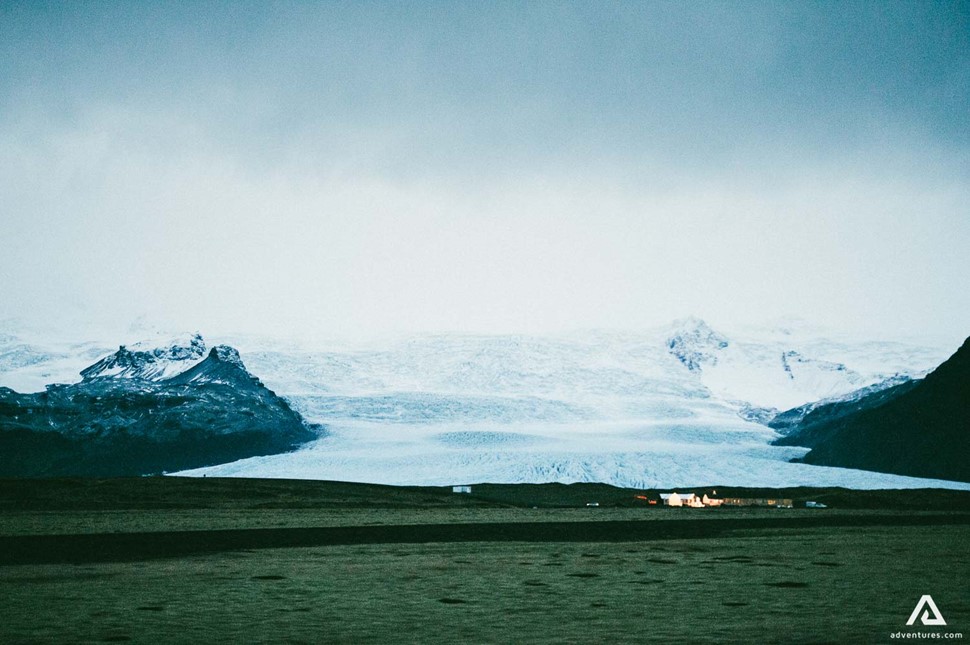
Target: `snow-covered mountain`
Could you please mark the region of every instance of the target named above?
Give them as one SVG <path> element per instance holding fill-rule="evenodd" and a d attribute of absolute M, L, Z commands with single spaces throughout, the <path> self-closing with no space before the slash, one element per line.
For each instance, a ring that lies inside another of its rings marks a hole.
<path fill-rule="evenodd" d="M 199 333 L 160 333 L 148 334 L 137 341 L 119 346 L 112 342 L 102 340 L 72 339 L 26 332 L 17 333 L 0 331 L 0 385 L 21 392 L 42 392 L 48 384 L 71 384 L 82 378 L 86 380 L 106 376 L 160 380 L 182 372 L 205 358 L 206 344 Z"/>
<path fill-rule="evenodd" d="M 712 367 L 717 365 L 720 352 L 730 346 L 728 339 L 710 328 L 703 320 L 692 317 L 685 320 L 675 322 L 671 333 L 667 339 L 667 346 L 670 352 L 691 371 L 701 371 L 704 366 Z"/>
<path fill-rule="evenodd" d="M 689 369 L 697 373 L 698 380 L 715 396 L 760 408 L 784 410 L 817 400 L 841 396 L 889 378 L 922 375 L 946 354 L 936 347 L 920 347 L 897 342 L 840 342 L 812 335 L 794 334 L 788 328 L 764 330 L 726 336 L 713 330 L 703 321 L 692 318 L 674 324 L 666 341 L 671 353 Z"/>
<path fill-rule="evenodd" d="M 842 395 L 897 375 L 920 376 L 952 354 L 952 346 L 899 342 L 851 341 L 799 329 L 723 331 L 694 318 L 639 333 L 591 332 L 554 336 L 440 334 L 405 337 L 379 343 L 330 343 L 320 346 L 249 337 L 221 337 L 216 340 L 238 347 L 247 366 L 310 422 L 327 425 L 329 435 L 294 453 L 250 459 L 195 472 L 226 475 L 316 478 L 406 484 L 442 484 L 484 481 L 598 481 L 635 486 L 705 485 L 714 483 L 760 486 L 809 484 L 863 487 L 929 486 L 928 481 L 788 463 L 806 449 L 769 445 L 778 433 L 749 419 L 773 409 L 786 409 L 823 398 Z M 0 386 L 46 370 L 42 352 L 31 355 L 38 360 L 26 367 L 0 363 Z M 48 354 L 61 370 L 68 362 L 61 347 Z M 13 336 L 0 343 L 0 354 L 21 341 Z M 160 349 L 165 362 L 173 355 L 167 345 Z M 76 360 L 78 370 L 92 361 Z"/>
<path fill-rule="evenodd" d="M 271 391 L 246 369 L 235 349 L 217 345 L 200 361 L 195 355 L 203 345 L 199 337 L 187 346 L 176 345 L 135 354 L 124 348 L 83 372 L 89 376 L 79 383 L 51 385 L 42 393 L 20 393 L 0 386 L 0 477 L 135 476 L 223 463 L 252 456 L 283 453 L 319 436 L 321 429 L 309 425 L 284 400 Z M 186 366 L 185 371 L 167 378 L 159 377 L 167 363 Z"/>
<path fill-rule="evenodd" d="M 101 377 L 141 378 L 152 380 L 162 380 L 181 373 L 202 361 L 205 357 L 205 342 L 199 333 L 174 338 L 160 346 L 156 343 L 143 342 L 130 346 L 121 346 L 115 353 L 80 371 L 82 378 L 86 380 Z"/>

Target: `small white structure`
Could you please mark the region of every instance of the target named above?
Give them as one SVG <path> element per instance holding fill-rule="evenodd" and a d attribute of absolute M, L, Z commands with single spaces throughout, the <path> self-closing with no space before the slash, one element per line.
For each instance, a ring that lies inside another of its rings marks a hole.
<path fill-rule="evenodd" d="M 452 493 L 471 493 L 472 491 L 471 486 L 465 485 L 457 485 L 452 487 Z"/>
<path fill-rule="evenodd" d="M 660 496 L 664 505 L 673 507 L 690 506 L 696 506 L 700 505 L 700 502 L 694 493 L 679 494 L 674 492 L 672 493 L 661 493 Z"/>
<path fill-rule="evenodd" d="M 681 496 L 675 492 L 673 493 L 661 493 L 660 496 L 664 506 L 675 506 L 679 507 L 684 505 Z"/>
<path fill-rule="evenodd" d="M 816 501 L 806 501 L 805 506 L 807 508 L 823 508 L 821 509 L 827 508 L 827 505 Z"/>
<path fill-rule="evenodd" d="M 701 500 L 703 506 L 719 506 L 723 504 L 723 499 L 714 498 L 710 498 L 707 494 L 704 494 Z"/>

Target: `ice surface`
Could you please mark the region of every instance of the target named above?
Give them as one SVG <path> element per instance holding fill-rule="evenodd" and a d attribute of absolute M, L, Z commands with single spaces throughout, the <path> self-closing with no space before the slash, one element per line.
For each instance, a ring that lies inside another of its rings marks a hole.
<path fill-rule="evenodd" d="M 639 333 L 591 332 L 559 336 L 423 335 L 370 344 L 332 343 L 322 347 L 251 337 L 212 337 L 206 341 L 237 347 L 247 368 L 312 422 L 326 425 L 329 434 L 293 453 L 248 459 L 181 474 L 324 479 L 400 484 L 448 484 L 484 482 L 596 481 L 635 487 L 722 485 L 774 486 L 817 485 L 863 488 L 942 486 L 966 488 L 970 485 L 790 463 L 806 449 L 770 446 L 775 431 L 737 416 L 742 406 L 786 408 L 857 389 L 898 373 L 920 375 L 946 359 L 956 348 L 938 344 L 833 340 L 815 333 L 775 332 L 732 334 L 690 318 L 668 328 Z M 0 385 L 30 390 L 42 379 L 71 372 L 75 382 L 79 371 L 115 349 L 91 344 L 44 343 L 10 334 L 0 338 Z"/>
<path fill-rule="evenodd" d="M 790 463 L 806 449 L 769 446 L 775 431 L 738 418 L 739 402 L 776 407 L 794 405 L 853 390 L 900 371 L 920 374 L 944 360 L 953 349 L 888 343 L 886 365 L 874 358 L 880 344 L 827 343 L 824 339 L 771 338 L 759 343 L 756 338 L 731 339 L 705 330 L 683 334 L 676 351 L 696 360 L 686 362 L 670 350 L 670 329 L 644 334 L 594 333 L 555 338 L 445 335 L 416 337 L 376 347 L 361 346 L 329 351 L 276 347 L 271 351 L 243 352 L 247 364 L 273 389 L 286 395 L 309 420 L 327 425 L 330 434 L 294 453 L 250 459 L 183 474 L 310 478 L 402 484 L 443 485 L 482 482 L 600 481 L 634 488 L 723 484 L 759 486 L 825 485 L 864 488 L 943 486 L 965 488 L 969 485 Z M 706 345 L 698 350 L 690 347 L 691 338 Z"/>
<path fill-rule="evenodd" d="M 505 432 L 487 428 L 415 427 L 390 433 L 382 424 L 331 427 L 332 434 L 293 453 L 255 458 L 178 474 L 190 476 L 231 476 L 320 479 L 406 485 L 448 485 L 481 483 L 606 482 L 617 486 L 647 488 L 723 485 L 762 487 L 810 486 L 837 486 L 860 489 L 944 487 L 970 490 L 970 484 L 905 477 L 863 471 L 788 463 L 789 459 L 804 454 L 805 449 L 769 447 L 757 430 L 711 431 L 709 426 L 694 427 L 692 432 L 680 433 L 683 429 L 652 428 L 622 424 L 543 427 L 520 427 Z"/>

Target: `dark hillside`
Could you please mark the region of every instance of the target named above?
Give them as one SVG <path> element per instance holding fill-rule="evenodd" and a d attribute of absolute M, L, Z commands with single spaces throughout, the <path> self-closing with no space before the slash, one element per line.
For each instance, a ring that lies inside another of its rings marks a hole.
<path fill-rule="evenodd" d="M 970 338 L 954 355 L 921 381 L 915 381 L 870 394 L 855 401 L 820 406 L 805 416 L 778 444 L 805 446 L 813 449 L 804 457 L 805 463 L 853 468 L 905 475 L 970 482 Z"/>

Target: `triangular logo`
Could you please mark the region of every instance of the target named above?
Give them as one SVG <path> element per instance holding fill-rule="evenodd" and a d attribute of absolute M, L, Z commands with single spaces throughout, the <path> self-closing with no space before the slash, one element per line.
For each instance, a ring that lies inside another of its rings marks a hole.
<path fill-rule="evenodd" d="M 946 625 L 946 623 L 930 595 L 923 595 L 920 599 L 906 624 L 913 625 L 922 610 L 927 607 L 921 617 L 922 625 Z M 930 618 L 931 612 L 933 617 Z"/>

